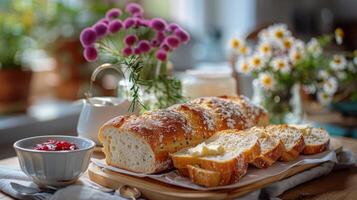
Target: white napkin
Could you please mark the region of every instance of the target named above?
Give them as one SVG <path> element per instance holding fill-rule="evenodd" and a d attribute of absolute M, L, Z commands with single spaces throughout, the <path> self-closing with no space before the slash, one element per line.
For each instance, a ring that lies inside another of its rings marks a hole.
<path fill-rule="evenodd" d="M 87 186 L 89 180 L 87 178 L 81 177 L 79 181 L 74 185 L 69 186 L 59 190 L 53 194 L 45 193 L 41 193 L 46 196 L 48 200 L 61 200 L 65 199 L 80 200 L 100 200 L 104 199 L 109 200 L 124 200 L 125 198 L 120 197 L 120 196 L 102 192 Z M 4 193 L 17 199 L 26 200 L 27 198 L 23 196 L 13 189 L 10 184 L 11 182 L 15 182 L 25 186 L 37 187 L 22 171 L 13 169 L 7 168 L 0 166 L 0 190 Z"/>
<path fill-rule="evenodd" d="M 278 199 L 277 196 L 290 189 L 298 185 L 329 173 L 333 170 L 339 170 L 356 166 L 356 159 L 351 151 L 345 149 L 337 155 L 338 161 L 337 163 L 327 162 L 321 165 L 288 178 L 270 185 L 254 192 L 248 194 L 243 197 L 239 198 L 239 200 L 267 199 Z M 97 190 L 91 188 L 82 184 L 89 180 L 82 177 L 82 180 L 75 184 L 59 190 L 53 194 L 47 194 L 47 199 L 52 200 L 72 199 L 75 200 L 99 200 L 103 199 L 112 200 L 123 200 L 124 198 Z M 22 171 L 6 168 L 0 166 L 0 190 L 9 195 L 18 199 L 26 199 L 10 187 L 10 182 L 16 182 L 24 185 L 35 186 L 30 180 Z"/>
<path fill-rule="evenodd" d="M 266 187 L 248 194 L 244 196 L 237 199 L 238 200 L 246 200 L 265 199 L 278 200 L 277 196 L 281 195 L 286 191 L 296 186 L 327 174 L 334 170 L 340 170 L 353 167 L 356 167 L 356 158 L 354 154 L 349 150 L 345 149 L 337 155 L 337 163 L 329 162 L 324 163 L 319 166 L 315 167 L 311 169 L 295 175 L 281 181 L 273 183 Z"/>

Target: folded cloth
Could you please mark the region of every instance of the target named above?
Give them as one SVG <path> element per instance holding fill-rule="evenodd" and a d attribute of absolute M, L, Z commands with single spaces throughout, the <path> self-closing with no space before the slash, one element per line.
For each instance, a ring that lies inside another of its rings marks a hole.
<path fill-rule="evenodd" d="M 356 159 L 354 155 L 351 151 L 345 149 L 337 155 L 337 163 L 329 162 L 324 163 L 319 166 L 295 175 L 288 178 L 272 184 L 264 188 L 248 194 L 243 197 L 239 198 L 239 200 L 266 199 L 278 199 L 277 196 L 290 189 L 298 185 L 329 173 L 333 170 L 340 170 L 356 166 Z M 65 199 L 82 200 L 98 200 L 102 199 L 113 200 L 120 200 L 125 199 L 120 196 L 102 192 L 91 187 L 86 186 L 88 181 L 85 177 L 81 177 L 79 181 L 74 185 L 69 186 L 59 190 L 53 194 L 46 193 L 45 196 L 50 200 L 60 200 Z M 10 196 L 23 200 L 27 199 L 12 188 L 9 182 L 15 182 L 23 185 L 37 187 L 22 171 L 6 168 L 0 166 L 0 190 Z"/>
<path fill-rule="evenodd" d="M 119 196 L 107 193 L 94 189 L 88 186 L 90 180 L 82 176 L 79 181 L 78 181 L 73 185 L 64 188 L 59 190 L 53 194 L 47 193 L 41 193 L 41 195 L 45 197 L 49 200 L 61 200 L 65 199 L 82 200 L 100 200 L 104 199 L 111 200 L 122 200 L 126 199 Z M 28 199 L 28 196 L 24 196 L 19 193 L 11 187 L 10 183 L 13 182 L 26 186 L 33 187 L 37 188 L 37 185 L 31 181 L 29 177 L 25 175 L 21 170 L 11 169 L 0 166 L 0 190 L 4 193 L 17 199 L 26 200 Z"/>
<path fill-rule="evenodd" d="M 296 186 L 327 174 L 334 170 L 340 170 L 350 168 L 356 166 L 356 158 L 352 151 L 347 149 L 343 149 L 337 156 L 337 162 L 327 162 L 322 164 L 318 166 L 295 175 L 277 182 L 271 184 L 259 190 L 255 191 L 237 199 L 238 200 L 268 199 L 275 200 L 280 199 L 276 197 L 280 195 L 286 191 Z"/>

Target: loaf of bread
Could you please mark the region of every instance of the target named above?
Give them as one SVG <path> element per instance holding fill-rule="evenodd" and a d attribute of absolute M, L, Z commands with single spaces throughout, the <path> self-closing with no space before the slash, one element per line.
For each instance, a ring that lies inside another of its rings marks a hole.
<path fill-rule="evenodd" d="M 205 97 L 196 99 L 183 104 L 175 105 L 166 109 L 148 112 L 138 116 L 133 115 L 129 116 L 119 116 L 109 121 L 101 127 L 98 138 L 102 142 L 107 164 L 128 170 L 141 173 L 156 173 L 171 168 L 173 163 L 168 154 L 176 152 L 184 148 L 195 146 L 212 136 L 215 132 L 228 129 L 235 129 L 242 130 L 257 125 L 265 125 L 268 121 L 267 113 L 264 109 L 251 103 L 247 98 L 242 96 L 236 97 Z"/>

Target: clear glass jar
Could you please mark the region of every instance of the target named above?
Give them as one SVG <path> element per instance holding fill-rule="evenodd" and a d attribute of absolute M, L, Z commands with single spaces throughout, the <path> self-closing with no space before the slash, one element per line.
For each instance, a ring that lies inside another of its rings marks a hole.
<path fill-rule="evenodd" d="M 206 96 L 213 96 L 230 95 L 232 96 L 237 95 L 237 85 L 235 80 L 232 76 L 231 72 L 227 70 L 222 71 L 214 70 L 216 71 L 210 70 L 188 70 L 184 75 L 182 79 L 182 93 L 184 97 L 189 98 L 194 98 Z"/>

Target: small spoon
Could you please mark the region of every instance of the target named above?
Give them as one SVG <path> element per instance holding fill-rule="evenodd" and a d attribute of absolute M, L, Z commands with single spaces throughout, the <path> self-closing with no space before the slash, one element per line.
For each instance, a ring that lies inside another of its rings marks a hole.
<path fill-rule="evenodd" d="M 18 192 L 23 195 L 29 195 L 43 192 L 52 194 L 58 190 L 57 188 L 49 186 L 44 187 L 40 188 L 33 187 L 29 186 L 25 186 L 14 182 L 11 182 L 10 184 L 12 188 Z"/>
<path fill-rule="evenodd" d="M 117 190 L 122 197 L 130 199 L 135 200 L 141 196 L 141 193 L 137 188 L 126 185 L 121 186 L 118 190 Z"/>

